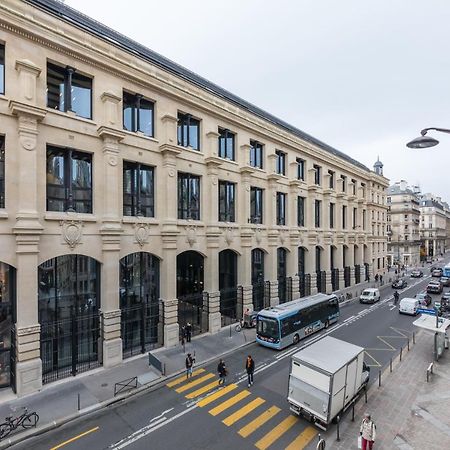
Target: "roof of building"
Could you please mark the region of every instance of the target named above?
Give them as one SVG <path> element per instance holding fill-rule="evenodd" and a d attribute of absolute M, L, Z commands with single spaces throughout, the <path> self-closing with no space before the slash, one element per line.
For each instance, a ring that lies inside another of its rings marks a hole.
<path fill-rule="evenodd" d="M 377 167 L 381 167 L 381 168 L 383 167 L 383 163 L 379 160 L 379 157 L 378 157 L 376 162 L 374 164 L 374 168 Z"/>
<path fill-rule="evenodd" d="M 433 199 L 426 199 L 420 201 L 420 206 L 427 207 L 435 207 L 435 208 L 443 210 L 444 208 L 443 204 Z"/>
<path fill-rule="evenodd" d="M 417 195 L 408 187 L 402 190 L 401 187 L 397 184 L 390 186 L 387 189 L 387 195 L 406 194 Z"/>
<path fill-rule="evenodd" d="M 290 132 L 300 138 L 344 160 L 365 171 L 372 172 L 369 168 L 342 152 L 280 119 L 224 89 L 191 71 L 129 38 L 72 8 L 57 0 L 22 0 L 55 16 L 113 45 L 184 79 L 266 120 Z"/>

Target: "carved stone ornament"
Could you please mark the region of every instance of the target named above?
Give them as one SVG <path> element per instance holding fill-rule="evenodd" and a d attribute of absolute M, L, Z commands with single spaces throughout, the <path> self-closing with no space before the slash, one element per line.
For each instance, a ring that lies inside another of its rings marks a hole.
<path fill-rule="evenodd" d="M 215 185 L 213 186 L 217 185 L 218 181 L 218 177 L 215 175 L 214 174 L 211 178 L 211 181 L 212 185 Z"/>
<path fill-rule="evenodd" d="M 257 228 L 255 231 L 255 235 L 256 241 L 259 245 L 260 244 L 262 240 L 262 232 L 260 228 Z"/>
<path fill-rule="evenodd" d="M 148 242 L 149 234 L 149 225 L 145 223 L 136 223 L 134 224 L 135 234 L 135 239 L 138 244 L 141 248 Z"/>
<path fill-rule="evenodd" d="M 34 136 L 28 136 L 24 134 L 22 134 L 19 139 L 21 146 L 25 149 L 29 151 L 31 151 L 35 149 L 36 147 L 36 137 Z"/>
<path fill-rule="evenodd" d="M 108 157 L 108 161 L 109 165 L 114 166 L 112 167 L 117 166 L 118 162 L 118 160 L 117 156 L 113 155 L 111 155 Z"/>
<path fill-rule="evenodd" d="M 168 170 L 168 174 L 170 177 L 174 177 L 176 172 L 175 169 L 172 168 Z"/>
<path fill-rule="evenodd" d="M 59 222 L 62 229 L 62 235 L 64 240 L 71 249 L 73 249 L 80 243 L 82 235 L 82 229 L 83 225 L 82 221 L 68 220 L 63 220 Z"/>
<path fill-rule="evenodd" d="M 194 225 L 190 225 L 186 226 L 186 239 L 190 246 L 192 247 L 197 241 L 197 227 Z"/>
<path fill-rule="evenodd" d="M 227 227 L 225 230 L 224 234 L 225 236 L 225 240 L 229 246 L 233 241 L 234 239 L 233 231 L 233 228 L 231 227 Z"/>
<path fill-rule="evenodd" d="M 280 230 L 279 235 L 280 240 L 281 244 L 284 244 L 286 240 L 286 230 Z"/>

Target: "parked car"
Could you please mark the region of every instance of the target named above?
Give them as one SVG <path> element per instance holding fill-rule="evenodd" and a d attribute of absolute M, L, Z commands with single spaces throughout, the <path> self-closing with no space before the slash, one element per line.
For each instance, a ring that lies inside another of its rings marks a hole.
<path fill-rule="evenodd" d="M 443 286 L 447 287 L 450 286 L 450 278 L 448 277 L 444 277 L 444 276 L 440 278 L 440 282 Z"/>
<path fill-rule="evenodd" d="M 395 280 L 392 284 L 392 288 L 397 289 L 402 289 L 407 287 L 407 281 L 403 279 L 397 279 L 399 280 Z"/>
<path fill-rule="evenodd" d="M 441 300 L 450 301 L 450 291 L 447 291 L 442 294 Z"/>
<path fill-rule="evenodd" d="M 432 281 L 427 285 L 426 292 L 429 293 L 435 293 L 440 294 L 443 292 L 443 288 L 440 282 L 438 281 Z"/>
<path fill-rule="evenodd" d="M 415 295 L 415 299 L 416 297 L 418 299 L 420 304 L 425 306 L 429 306 L 430 305 L 432 301 L 432 297 L 428 294 L 426 292 L 422 292 Z"/>
<path fill-rule="evenodd" d="M 410 275 L 412 279 L 413 278 L 419 278 L 424 276 L 422 275 L 424 275 L 422 270 L 413 270 Z"/>
<path fill-rule="evenodd" d="M 442 269 L 440 268 L 437 268 L 433 269 L 431 273 L 432 277 L 442 277 L 443 273 Z"/>
<path fill-rule="evenodd" d="M 366 288 L 361 294 L 359 298 L 360 303 L 374 303 L 380 300 L 380 293 L 379 289 L 373 288 Z"/>

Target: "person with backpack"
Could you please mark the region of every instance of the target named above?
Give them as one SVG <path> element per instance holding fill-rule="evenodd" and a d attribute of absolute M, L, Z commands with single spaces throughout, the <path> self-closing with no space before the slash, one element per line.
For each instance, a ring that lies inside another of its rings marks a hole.
<path fill-rule="evenodd" d="M 195 358 L 192 357 L 191 353 L 188 353 L 185 361 L 186 369 L 186 379 L 192 378 L 192 376 L 193 366 L 195 362 Z"/>
<path fill-rule="evenodd" d="M 360 435 L 362 439 L 362 450 L 372 450 L 373 446 L 376 436 L 376 426 L 372 420 L 369 413 L 365 413 L 365 414 L 360 427 Z"/>
<path fill-rule="evenodd" d="M 219 385 L 223 385 L 226 383 L 227 369 L 223 360 L 224 359 L 220 359 L 217 369 L 219 377 Z"/>

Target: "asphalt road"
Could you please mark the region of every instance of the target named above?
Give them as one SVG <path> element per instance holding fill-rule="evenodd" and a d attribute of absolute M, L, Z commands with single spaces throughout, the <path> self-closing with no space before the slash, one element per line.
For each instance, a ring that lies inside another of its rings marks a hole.
<path fill-rule="evenodd" d="M 318 430 L 306 421 L 291 414 L 286 400 L 290 355 L 300 348 L 328 334 L 366 348 L 366 363 L 371 366 L 371 381 L 376 381 L 378 370 L 383 368 L 412 335 L 414 317 L 399 314 L 392 302 L 393 289 L 389 288 L 383 291 L 381 302 L 371 305 L 364 305 L 354 302 L 342 307 L 340 321 L 332 327 L 280 352 L 275 351 L 253 344 L 226 357 L 226 362 L 230 374 L 225 388 L 217 388 L 216 363 L 198 369 L 189 385 L 182 377 L 149 393 L 83 418 L 46 434 L 17 445 L 15 449 L 62 449 L 66 450 L 85 449 L 135 450 L 142 449 L 240 449 L 292 449 L 315 448 Z M 255 384 L 248 389 L 244 371 L 245 357 L 250 353 L 256 361 Z M 401 297 L 412 297 L 426 286 L 429 276 L 415 280 L 410 278 L 408 287 L 401 292 Z"/>

